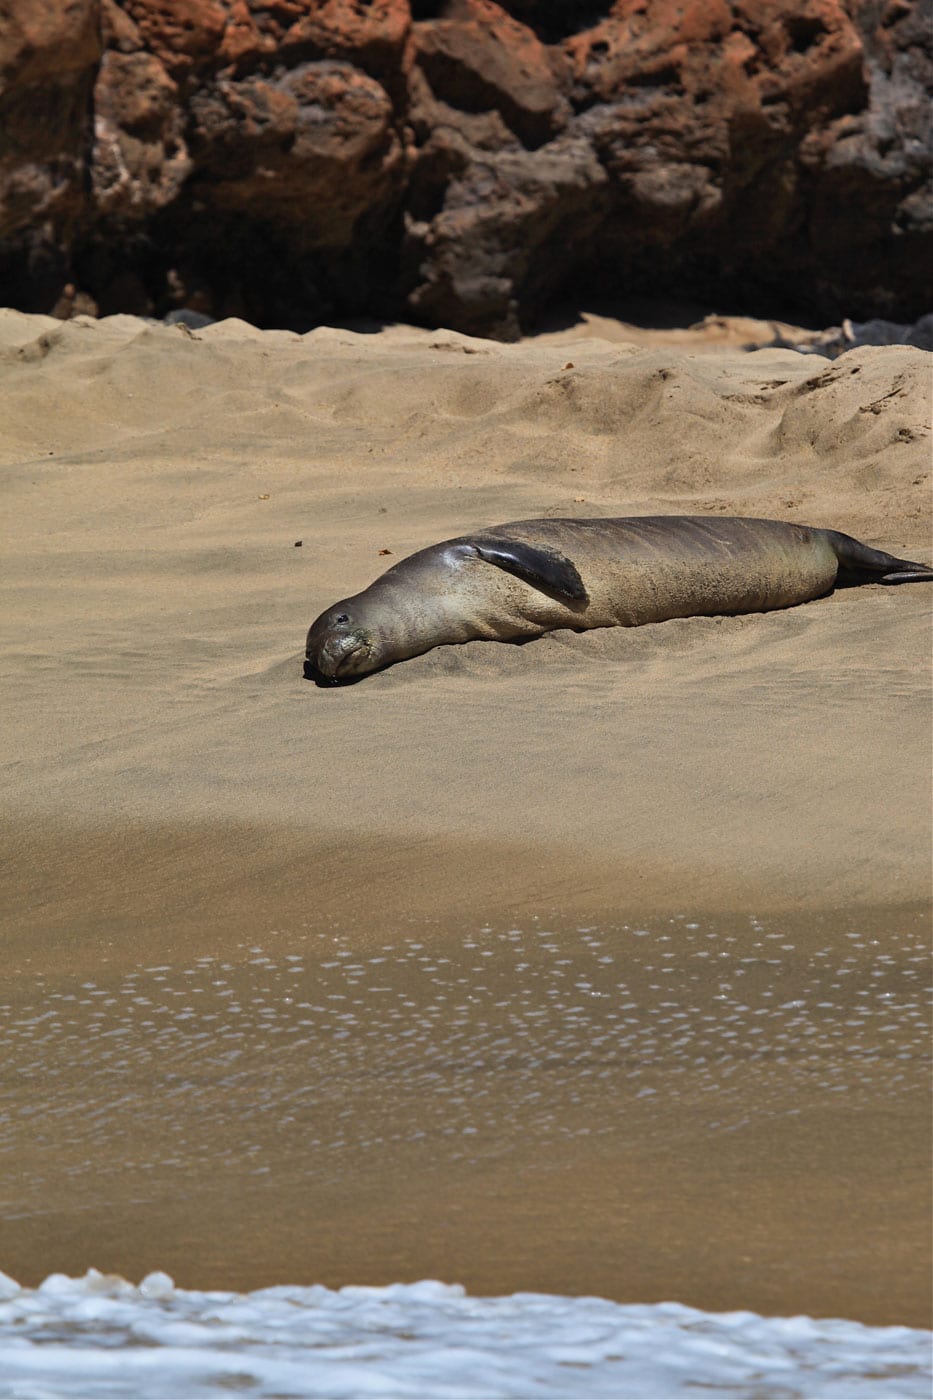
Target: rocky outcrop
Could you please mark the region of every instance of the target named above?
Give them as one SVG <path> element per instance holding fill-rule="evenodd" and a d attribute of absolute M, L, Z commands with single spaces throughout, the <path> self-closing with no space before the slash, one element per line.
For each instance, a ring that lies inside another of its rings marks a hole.
<path fill-rule="evenodd" d="M 34 5 L 25 0 L 11 0 L 0 12 L 0 295 L 14 305 L 45 307 L 62 285 L 82 217 L 88 214 L 86 183 L 93 91 L 102 49 L 98 0 L 65 0 L 61 3 Z"/>
<path fill-rule="evenodd" d="M 737 308 L 837 321 L 845 315 L 912 320 L 930 304 L 933 228 L 927 115 L 933 67 L 929 4 L 922 0 L 583 0 L 450 0 L 275 0 L 8 0 L 0 32 L 0 299 L 28 310 L 88 306 L 163 315 L 178 307 L 300 328 L 335 315 L 386 314 L 511 338 L 555 298 L 686 294 Z"/>

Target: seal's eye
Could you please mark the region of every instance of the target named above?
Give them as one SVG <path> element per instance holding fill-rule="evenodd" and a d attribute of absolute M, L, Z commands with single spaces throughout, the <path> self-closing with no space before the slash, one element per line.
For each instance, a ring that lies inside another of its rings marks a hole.
<path fill-rule="evenodd" d="M 349 622 L 349 616 L 346 614 L 340 614 L 334 619 L 337 624 Z"/>

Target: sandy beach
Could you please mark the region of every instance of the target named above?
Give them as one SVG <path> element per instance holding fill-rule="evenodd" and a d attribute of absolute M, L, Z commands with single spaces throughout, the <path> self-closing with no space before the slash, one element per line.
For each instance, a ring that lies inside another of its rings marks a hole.
<path fill-rule="evenodd" d="M 439 649 L 342 690 L 322 690 L 301 678 L 305 631 L 316 614 L 413 550 L 482 525 L 535 516 L 705 513 L 772 517 L 842 530 L 901 556 L 930 559 L 930 355 L 907 347 L 856 349 L 834 361 L 781 349 L 743 350 L 726 328 L 628 338 L 604 321 L 510 345 L 424 330 L 261 332 L 232 320 L 193 333 L 121 316 L 70 321 L 0 312 L 7 605 L 3 646 L 5 1055 L 2 1173 L 8 1273 L 33 1282 L 53 1268 L 165 1269 L 200 1286 L 253 1287 L 264 1281 L 380 1282 L 431 1275 L 487 1291 L 524 1287 L 926 1324 L 928 1117 L 916 1011 L 930 893 L 930 588 L 854 588 L 784 612 Z M 355 1006 L 339 961 L 388 975 L 393 1018 Z M 756 1058 L 755 1039 L 682 1048 L 673 1006 L 697 1034 L 771 1027 L 770 1055 Z M 517 1026 L 550 1026 L 516 1080 Z M 215 1033 L 231 996 L 243 1011 L 226 1061 Z M 356 1055 L 323 1011 L 345 996 Z M 670 999 L 655 971 L 670 954 L 682 983 Z M 561 970 L 583 987 L 584 1011 L 559 996 Z M 625 1075 L 648 1062 L 657 1071 L 647 1086 Z M 454 1004 L 466 1038 L 449 1042 Z M 598 1033 L 601 1066 L 583 1062 Z"/>

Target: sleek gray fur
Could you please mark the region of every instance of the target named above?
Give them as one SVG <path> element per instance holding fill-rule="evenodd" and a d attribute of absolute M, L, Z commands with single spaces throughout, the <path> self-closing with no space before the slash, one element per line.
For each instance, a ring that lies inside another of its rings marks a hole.
<path fill-rule="evenodd" d="M 776 521 L 732 517 L 650 516 L 600 519 L 546 519 L 511 522 L 431 546 L 398 562 L 361 593 L 333 605 L 318 617 L 308 632 L 305 675 L 329 685 L 355 678 L 441 645 L 479 639 L 511 640 L 536 636 L 553 629 L 634 626 L 692 615 L 731 615 L 779 609 L 820 597 L 838 584 L 933 580 L 930 566 L 895 558 L 836 531 Z"/>

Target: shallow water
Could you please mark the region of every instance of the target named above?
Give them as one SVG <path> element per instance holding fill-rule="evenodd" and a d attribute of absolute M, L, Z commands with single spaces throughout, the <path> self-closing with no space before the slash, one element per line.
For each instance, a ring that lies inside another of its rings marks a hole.
<path fill-rule="evenodd" d="M 464 1400 L 468 1397 L 546 1397 L 618 1400 L 711 1396 L 764 1400 L 925 1400 L 929 1392 L 929 1333 L 903 1328 L 868 1328 L 845 1320 L 768 1319 L 747 1312 L 712 1315 L 675 1304 L 621 1305 L 599 1299 L 520 1294 L 505 1298 L 470 1298 L 459 1288 L 428 1281 L 378 1288 L 276 1287 L 246 1295 L 177 1290 L 166 1274 L 152 1273 L 138 1287 L 91 1272 L 81 1280 L 52 1275 L 37 1291 L 23 1290 L 0 1274 L 0 1398 L 35 1400 L 36 1394 L 73 1400 L 184 1397 L 269 1396 L 358 1400 L 360 1396 Z"/>
<path fill-rule="evenodd" d="M 82 1275 L 89 1264 L 133 1278 L 164 1268 L 184 1285 L 245 1290 L 268 1284 L 385 1284 L 434 1276 L 486 1295 L 530 1290 L 648 1303 L 671 1299 L 704 1308 L 851 1317 L 874 1323 L 928 1323 L 928 952 L 924 913 L 908 909 L 823 916 L 658 919 L 642 924 L 476 923 L 456 931 L 426 924 L 390 928 L 363 941 L 346 927 L 283 927 L 245 938 L 234 928 L 209 951 L 175 947 L 138 960 L 35 945 L 9 973 L 0 1013 L 0 1206 L 5 1224 L 0 1268 L 31 1285 L 57 1269 Z"/>

